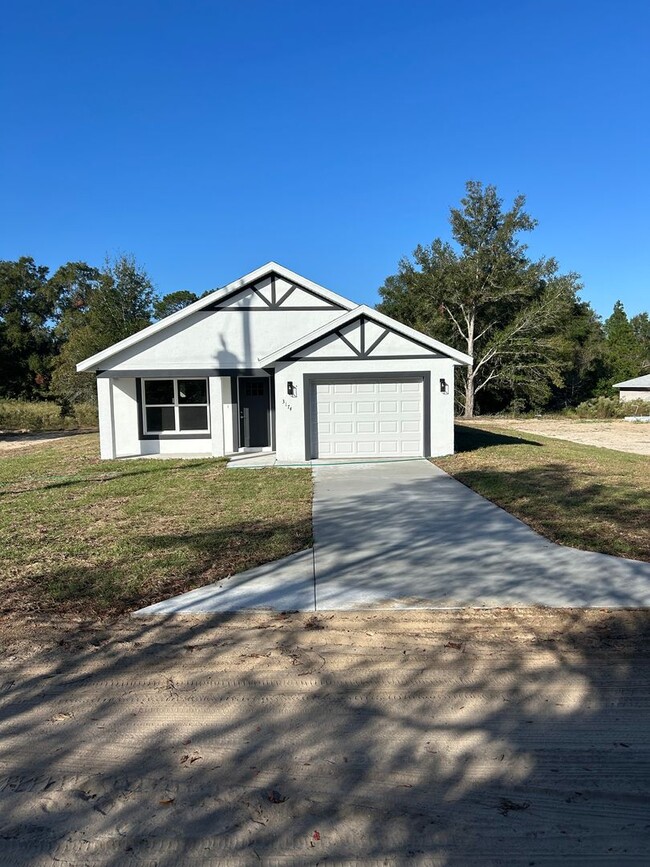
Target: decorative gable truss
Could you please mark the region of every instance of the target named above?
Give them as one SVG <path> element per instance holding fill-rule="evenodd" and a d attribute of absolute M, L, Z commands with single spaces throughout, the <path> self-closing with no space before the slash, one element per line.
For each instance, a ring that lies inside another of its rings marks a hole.
<path fill-rule="evenodd" d="M 411 337 L 406 337 L 394 329 L 362 315 L 356 318 L 317 340 L 302 347 L 282 359 L 289 361 L 334 361 L 362 359 L 380 360 L 443 357 L 441 353 Z"/>
<path fill-rule="evenodd" d="M 285 310 L 301 311 L 318 309 L 323 310 L 337 310 L 344 311 L 346 308 L 312 289 L 291 281 L 279 274 L 272 272 L 255 282 L 236 290 L 230 295 L 220 299 L 202 309 L 206 310 L 239 310 L 246 311 Z"/>

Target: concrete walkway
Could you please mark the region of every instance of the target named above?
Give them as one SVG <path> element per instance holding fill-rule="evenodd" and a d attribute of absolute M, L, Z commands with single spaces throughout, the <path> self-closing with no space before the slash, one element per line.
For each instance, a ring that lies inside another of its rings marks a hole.
<path fill-rule="evenodd" d="M 278 610 L 350 610 L 379 607 L 398 608 L 485 607 L 489 606 L 618 607 L 650 606 L 650 564 L 562 547 L 539 536 L 526 525 L 456 481 L 428 461 L 420 461 L 314 467 L 315 486 L 313 511 L 315 547 L 309 550 L 140 610 L 139 615 L 267 608 Z"/>

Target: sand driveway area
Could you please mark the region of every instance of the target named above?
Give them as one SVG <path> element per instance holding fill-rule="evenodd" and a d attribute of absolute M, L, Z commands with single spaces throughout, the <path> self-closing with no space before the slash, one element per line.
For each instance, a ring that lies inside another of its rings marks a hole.
<path fill-rule="evenodd" d="M 649 613 L 642 611 L 521 610 L 183 616 L 157 621 L 128 619 L 51 629 L 46 625 L 4 640 L 0 668 L 0 861 L 14 865 L 129 865 L 369 864 L 467 865 L 584 863 L 641 864 L 648 852 L 650 794 Z"/>
<path fill-rule="evenodd" d="M 627 422 L 622 420 L 608 421 L 589 421 L 555 418 L 525 419 L 512 419 L 489 417 L 482 417 L 470 422 L 462 423 L 521 431 L 569 441 L 650 456 L 650 423 Z"/>

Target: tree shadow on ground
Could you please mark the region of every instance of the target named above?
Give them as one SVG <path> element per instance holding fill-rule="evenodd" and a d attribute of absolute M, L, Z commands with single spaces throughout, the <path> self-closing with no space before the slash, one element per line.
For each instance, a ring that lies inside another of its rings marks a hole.
<path fill-rule="evenodd" d="M 543 465 L 509 471 L 505 469 L 462 469 L 455 474 L 456 479 L 518 517 L 551 540 L 586 550 L 599 551 L 619 556 L 650 561 L 650 501 L 647 491 L 635 485 L 633 477 L 614 484 L 583 467 L 572 467 L 564 463 L 552 462 Z"/>
<path fill-rule="evenodd" d="M 455 453 L 466 452 L 497 446 L 514 445 L 542 446 L 541 443 L 521 437 L 517 437 L 501 433 L 492 432 L 481 428 L 465 426 L 457 423 L 454 427 L 455 447 Z"/>
<path fill-rule="evenodd" d="M 224 524 L 205 531 L 172 533 L 144 534 L 136 538 L 117 555 L 112 551 L 109 559 L 88 565 L 82 562 L 49 564 L 41 571 L 31 570 L 29 576 L 13 582 L 5 590 L 0 606 L 0 617 L 20 609 L 57 612 L 101 612 L 113 614 L 145 606 L 273 561 L 310 546 L 312 542 L 312 524 L 310 516 L 300 520 L 264 520 Z M 150 581 L 150 573 L 155 570 L 159 577 Z M 193 553 L 189 559 L 183 555 L 187 548 Z"/>
<path fill-rule="evenodd" d="M 169 867 L 185 864 L 312 864 L 325 862 L 440 865 L 578 862 L 642 863 L 647 856 L 650 779 L 646 735 L 650 719 L 647 695 L 650 628 L 648 612 L 574 612 L 418 612 L 302 615 L 258 614 L 118 622 L 75 632 L 33 656 L 16 654 L 2 662 L 0 690 L 0 837 L 7 864 L 34 865 L 56 860 L 116 867 L 144 862 Z"/>

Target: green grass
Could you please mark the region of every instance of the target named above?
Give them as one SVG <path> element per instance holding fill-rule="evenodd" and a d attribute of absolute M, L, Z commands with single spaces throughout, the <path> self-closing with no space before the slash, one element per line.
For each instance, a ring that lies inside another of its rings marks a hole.
<path fill-rule="evenodd" d="M 571 546 L 650 562 L 650 460 L 645 456 L 588 446 L 526 433 L 459 424 L 456 429 L 456 454 L 448 458 L 436 459 L 436 463 L 458 480 L 521 519 L 547 538 Z"/>
<path fill-rule="evenodd" d="M 97 435 L 91 434 L 68 437 L 0 455 L 0 587 L 2 594 L 0 613 L 10 615 L 22 613 L 73 612 L 96 614 L 123 612 L 292 553 L 311 544 L 311 483 L 309 470 L 270 469 L 226 471 L 224 461 L 215 459 L 99 461 Z"/>

